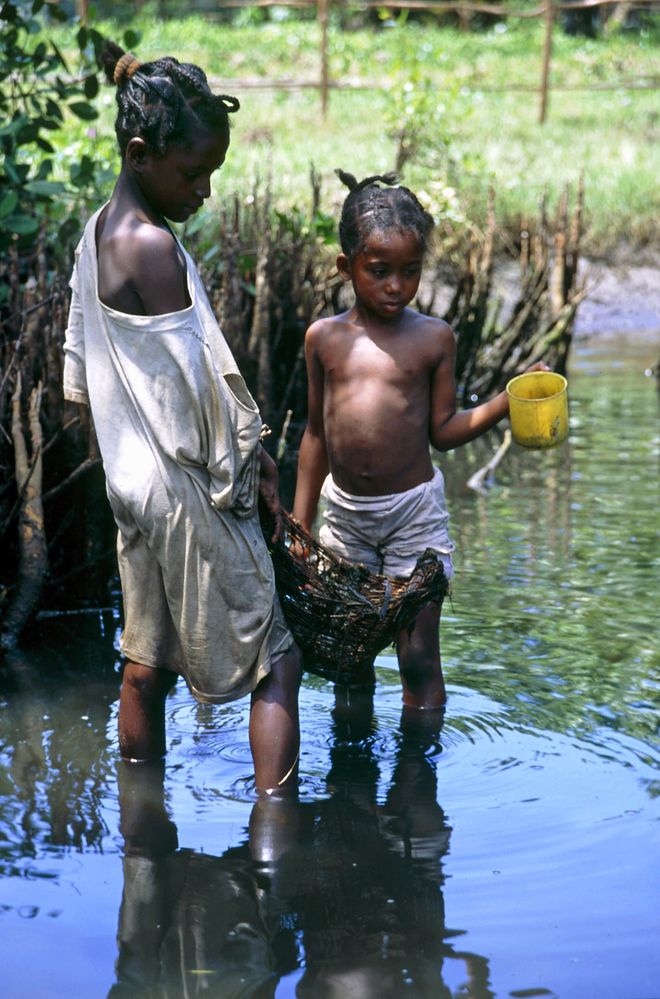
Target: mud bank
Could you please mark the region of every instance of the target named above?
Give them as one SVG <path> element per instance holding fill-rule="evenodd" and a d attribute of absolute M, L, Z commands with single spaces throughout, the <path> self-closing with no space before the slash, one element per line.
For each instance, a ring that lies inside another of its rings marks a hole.
<path fill-rule="evenodd" d="M 585 261 L 583 267 L 583 279 L 589 291 L 586 299 L 581 303 L 577 314 L 575 330 L 576 338 L 629 335 L 642 339 L 656 340 L 660 350 L 660 259 L 655 263 L 637 265 L 630 263 L 612 265 L 594 261 Z"/>
<path fill-rule="evenodd" d="M 612 262 L 585 259 L 581 262 L 580 276 L 589 293 L 578 309 L 574 334 L 576 339 L 629 336 L 639 340 L 657 341 L 660 350 L 660 256 L 651 260 L 648 256 L 638 264 L 630 259 Z M 504 310 L 515 302 L 519 287 L 519 271 L 516 261 L 498 261 L 495 267 L 494 287 L 504 302 Z"/>

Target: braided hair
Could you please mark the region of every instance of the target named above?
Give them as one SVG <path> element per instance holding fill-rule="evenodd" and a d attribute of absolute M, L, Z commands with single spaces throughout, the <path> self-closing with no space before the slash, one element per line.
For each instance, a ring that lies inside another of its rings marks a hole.
<path fill-rule="evenodd" d="M 193 128 L 200 125 L 207 131 L 229 137 L 229 115 L 240 108 L 238 98 L 212 93 L 205 74 L 198 66 L 167 57 L 144 63 L 112 42 L 106 42 L 100 60 L 108 81 L 115 84 L 118 111 L 115 128 L 122 159 L 131 138 L 140 136 L 158 155 L 163 155 L 170 145 L 183 142 Z"/>
<path fill-rule="evenodd" d="M 344 202 L 339 225 L 339 234 L 342 251 L 350 259 L 363 249 L 369 236 L 374 232 L 394 228 L 415 233 L 419 239 L 422 251 L 426 250 L 434 221 L 432 217 L 423 207 L 414 193 L 404 186 L 398 186 L 396 174 L 391 173 L 368 177 L 358 183 L 354 176 L 338 168 L 335 173 L 350 191 Z M 381 183 L 389 186 L 382 188 Z"/>

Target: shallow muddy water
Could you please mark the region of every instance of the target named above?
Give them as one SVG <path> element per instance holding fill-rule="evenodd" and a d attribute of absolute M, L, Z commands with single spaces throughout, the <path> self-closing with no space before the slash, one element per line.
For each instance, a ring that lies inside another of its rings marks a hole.
<path fill-rule="evenodd" d="M 546 454 L 513 447 L 484 495 L 467 489 L 466 480 L 493 452 L 483 440 L 443 459 L 457 550 L 453 598 L 443 610 L 442 645 L 450 698 L 443 718 L 402 719 L 396 659 L 380 656 L 375 698 L 336 696 L 330 684 L 307 675 L 301 694 L 302 742 L 300 802 L 256 801 L 252 784 L 245 701 L 222 708 L 196 705 L 181 687 L 168 700 L 169 751 L 164 768 L 129 770 L 117 762 L 115 737 L 118 683 L 117 610 L 40 620 L 29 646 L 0 666 L 0 994 L 7 999 L 126 997 L 414 997 L 559 997 L 563 999 L 656 999 L 660 994 L 658 873 L 660 866 L 658 508 L 660 450 L 657 387 L 643 371 L 656 360 L 657 345 L 611 340 L 578 344 L 569 376 L 571 432 L 569 442 Z"/>

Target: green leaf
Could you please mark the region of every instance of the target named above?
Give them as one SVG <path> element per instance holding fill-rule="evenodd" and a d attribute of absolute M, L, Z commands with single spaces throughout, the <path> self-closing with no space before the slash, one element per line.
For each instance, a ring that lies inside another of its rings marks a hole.
<path fill-rule="evenodd" d="M 38 180 L 28 182 L 25 186 L 25 190 L 38 195 L 43 196 L 51 197 L 56 194 L 63 193 L 66 189 L 65 185 L 61 182 L 56 181 Z"/>
<path fill-rule="evenodd" d="M 19 186 L 22 184 L 22 180 L 13 162 L 6 158 L 4 164 L 5 171 L 11 182 L 12 183 Z"/>
<path fill-rule="evenodd" d="M 18 196 L 14 190 L 6 193 L 0 201 L 0 218 L 10 215 L 14 210 L 18 204 Z"/>
<path fill-rule="evenodd" d="M 44 118 L 39 120 L 39 127 L 47 129 L 51 131 L 56 131 L 60 129 L 61 125 L 61 121 L 54 121 L 49 118 Z"/>
<path fill-rule="evenodd" d="M 99 83 L 95 74 L 91 74 L 85 78 L 83 86 L 85 97 L 91 100 L 96 97 L 99 91 Z"/>
<path fill-rule="evenodd" d="M 28 121 L 27 117 L 24 115 L 19 115 L 6 125 L 0 128 L 0 137 L 11 135 L 20 131 Z"/>
<path fill-rule="evenodd" d="M 140 40 L 140 34 L 132 29 L 127 29 L 123 34 L 123 41 L 127 49 L 133 48 L 137 46 Z"/>
<path fill-rule="evenodd" d="M 71 112 L 83 120 L 95 120 L 98 116 L 98 112 L 94 107 L 86 103 L 80 102 L 73 102 L 67 106 Z"/>
<path fill-rule="evenodd" d="M 64 56 L 59 48 L 51 38 L 51 45 L 54 52 L 59 62 L 64 69 L 68 71 L 68 67 Z M 60 8 L 55 8 L 58 10 Z"/>
<path fill-rule="evenodd" d="M 55 20 L 62 22 L 68 21 L 68 16 L 65 10 L 63 10 L 58 3 L 48 3 L 48 7 L 50 16 Z"/>
<path fill-rule="evenodd" d="M 88 184 L 93 183 L 94 179 L 94 163 L 85 153 L 82 157 L 79 163 L 71 163 L 69 171 L 71 181 L 76 187 L 81 188 Z"/>
<path fill-rule="evenodd" d="M 47 140 L 41 136 L 37 136 L 34 141 L 37 146 L 43 151 L 47 153 L 54 153 L 55 151 L 54 147 Z"/>
<path fill-rule="evenodd" d="M 18 33 L 15 28 L 11 28 L 5 31 L 4 38 L 3 40 L 7 51 L 13 49 L 17 42 L 18 38 Z"/>
<path fill-rule="evenodd" d="M 203 256 L 202 259 L 204 263 L 207 263 L 215 257 L 220 251 L 220 247 L 218 244 L 214 244 Z"/>
<path fill-rule="evenodd" d="M 46 43 L 42 41 L 36 47 L 32 56 L 33 63 L 37 65 L 45 60 L 47 49 Z"/>
<path fill-rule="evenodd" d="M 19 235 L 28 235 L 37 231 L 39 227 L 39 220 L 32 217 L 24 215 L 17 215 L 10 217 L 7 221 L 7 226 L 15 233 Z"/>
<path fill-rule="evenodd" d="M 89 32 L 93 47 L 96 60 L 99 62 L 101 53 L 103 49 L 105 42 L 103 35 L 93 28 L 89 28 Z M 89 18 L 93 20 L 94 16 L 91 12 L 92 8 L 90 6 L 89 14 Z"/>
<path fill-rule="evenodd" d="M 48 178 L 52 171 L 53 164 L 52 160 L 46 158 L 42 160 L 41 164 L 39 166 L 35 180 L 44 180 Z"/>
<path fill-rule="evenodd" d="M 63 116 L 59 105 L 51 98 L 46 98 L 46 110 L 49 116 L 61 122 L 63 121 Z"/>

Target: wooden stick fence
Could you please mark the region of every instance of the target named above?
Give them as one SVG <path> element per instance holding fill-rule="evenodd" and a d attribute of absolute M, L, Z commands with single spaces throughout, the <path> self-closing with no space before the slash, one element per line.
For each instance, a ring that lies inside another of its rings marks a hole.
<path fill-rule="evenodd" d="M 505 90 L 514 89 L 528 89 L 540 92 L 539 123 L 543 124 L 547 116 L 548 106 L 548 97 L 550 90 L 568 88 L 551 86 L 550 79 L 553 33 L 557 12 L 620 5 L 621 0 L 547 0 L 534 8 L 511 9 L 499 4 L 472 2 L 468 0 L 392 0 L 388 3 L 381 0 L 360 0 L 359 8 L 426 11 L 430 13 L 456 13 L 462 25 L 468 23 L 470 15 L 479 13 L 505 18 L 543 18 L 545 27 L 543 46 L 540 84 L 538 88 L 501 88 Z M 320 69 L 319 80 L 314 84 L 300 84 L 300 87 L 315 86 L 320 90 L 322 113 L 325 118 L 327 110 L 330 90 L 340 87 L 330 79 L 328 48 L 328 21 L 331 2 L 338 8 L 350 6 L 342 0 L 244 0 L 223 0 L 218 6 L 222 8 L 268 7 L 275 5 L 296 8 L 307 8 L 316 7 L 320 34 Z M 625 89 L 657 89 L 658 81 L 656 77 L 650 85 L 624 84 Z M 657 7 L 657 0 L 635 0 L 635 6 Z M 610 89 L 605 85 L 586 87 L 573 87 L 569 89 Z M 287 89 L 298 89 L 295 83 L 287 82 L 282 85 Z M 355 84 L 348 84 L 345 89 L 356 88 Z M 620 83 L 611 89 L 622 88 Z M 481 88 L 492 90 L 500 88 Z"/>
<path fill-rule="evenodd" d="M 269 83 L 241 82 L 242 87 L 269 89 L 304 89 L 312 87 L 320 91 L 322 115 L 326 116 L 330 89 L 359 89 L 364 85 L 339 85 L 330 79 L 328 47 L 329 11 L 332 2 L 336 8 L 358 7 L 362 9 L 379 9 L 425 11 L 432 13 L 455 13 L 463 27 L 468 26 L 471 15 L 480 13 L 503 18 L 543 18 L 545 27 L 542 55 L 540 88 L 500 88 L 503 90 L 538 90 L 540 94 L 539 123 L 543 124 L 547 115 L 549 90 L 569 89 L 550 85 L 550 75 L 553 32 L 557 11 L 583 11 L 595 7 L 621 6 L 622 0 L 548 0 L 532 8 L 509 9 L 501 4 L 472 2 L 468 0 L 375 0 L 360 0 L 356 5 L 347 0 L 220 0 L 216 9 L 268 8 L 273 6 L 303 9 L 316 8 L 320 37 L 320 68 L 318 80 L 311 82 L 273 81 Z M 657 89 L 657 77 L 653 83 L 641 86 L 628 84 L 609 86 L 570 87 L 574 90 L 622 89 Z M 75 0 L 79 16 L 83 21 L 88 17 L 89 0 Z M 635 7 L 657 8 L 659 0 L 634 0 Z M 482 88 L 480 90 L 495 90 L 499 88 Z M 137 2 L 138 9 L 144 4 Z"/>

